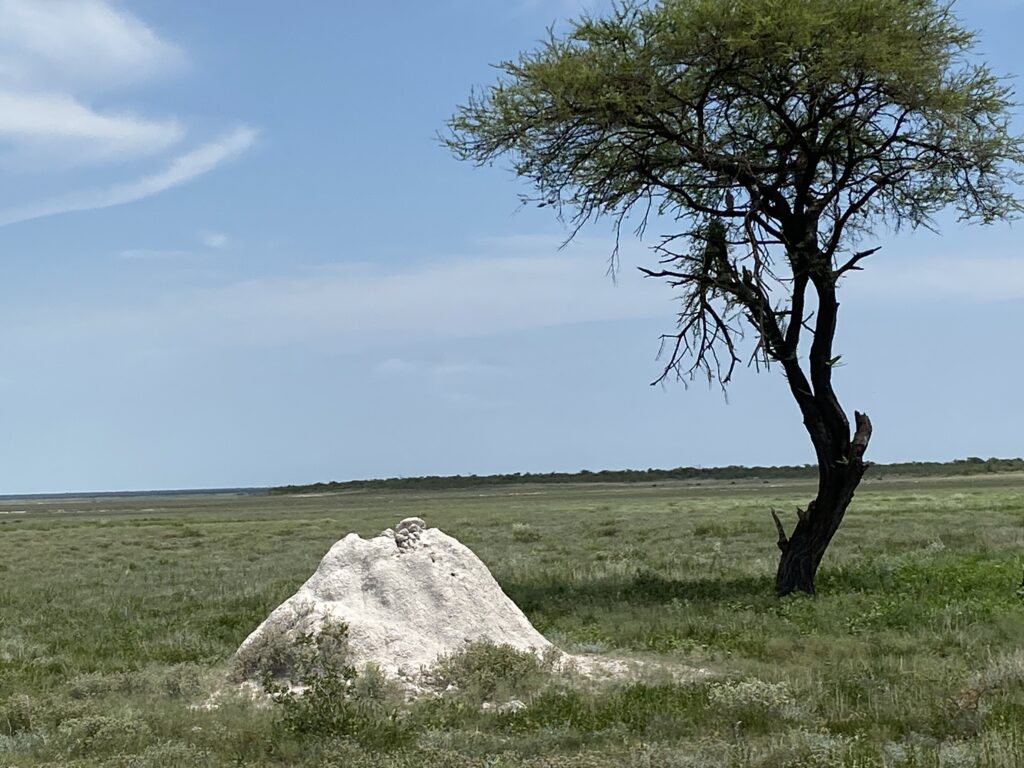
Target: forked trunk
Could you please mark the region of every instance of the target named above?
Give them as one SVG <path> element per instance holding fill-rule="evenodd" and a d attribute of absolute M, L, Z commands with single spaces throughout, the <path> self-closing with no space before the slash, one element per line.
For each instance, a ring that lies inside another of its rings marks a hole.
<path fill-rule="evenodd" d="M 776 591 L 780 596 L 798 591 L 813 594 L 816 573 L 826 550 L 836 532 L 851 501 L 864 470 L 862 466 L 858 468 L 844 467 L 842 471 L 830 473 L 816 499 L 809 504 L 808 511 L 802 514 L 795 528 L 786 541 L 779 541 L 782 552 L 776 578 Z"/>
<path fill-rule="evenodd" d="M 827 548 L 840 525 L 862 477 L 869 465 L 862 458 L 871 434 L 871 423 L 865 414 L 856 413 L 856 432 L 846 452 L 838 460 L 819 466 L 819 483 L 818 494 L 805 511 L 799 512 L 799 520 L 792 534 L 787 537 L 780 520 L 775 516 L 779 537 L 778 546 L 782 552 L 776 578 L 776 590 L 779 595 L 801 592 L 814 594 L 816 573 Z"/>

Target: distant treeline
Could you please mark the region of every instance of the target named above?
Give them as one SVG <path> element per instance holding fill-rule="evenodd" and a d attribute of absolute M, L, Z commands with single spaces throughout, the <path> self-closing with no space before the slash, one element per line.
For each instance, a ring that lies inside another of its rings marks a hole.
<path fill-rule="evenodd" d="M 588 482 L 607 483 L 652 482 L 677 480 L 810 479 L 816 477 L 817 470 L 814 465 L 796 466 L 751 467 L 735 466 L 702 468 L 696 467 L 681 467 L 673 469 L 616 470 L 540 473 L 516 473 L 480 476 L 476 475 L 434 476 L 345 481 L 283 486 L 269 489 L 270 494 L 285 494 L 363 490 L 438 490 L 519 484 L 584 483 Z M 970 457 L 949 462 L 911 462 L 874 465 L 868 478 L 878 478 L 891 475 L 910 477 L 932 477 L 1020 471 L 1024 471 L 1024 458 L 1007 459 Z"/>

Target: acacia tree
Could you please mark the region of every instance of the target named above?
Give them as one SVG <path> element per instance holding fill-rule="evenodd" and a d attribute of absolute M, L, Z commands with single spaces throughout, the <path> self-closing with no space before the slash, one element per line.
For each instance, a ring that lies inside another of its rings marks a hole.
<path fill-rule="evenodd" d="M 781 556 L 776 579 L 777 592 L 813 592 L 815 574 L 869 463 L 863 458 L 873 430 L 867 415 L 855 411 L 853 430 L 833 388 L 839 283 L 879 248 L 860 248 L 865 236 L 879 228 L 934 227 L 933 215 L 951 206 L 965 219 L 987 223 L 1012 217 L 1023 209 L 1013 190 L 1021 181 L 1024 141 L 1009 129 L 1012 94 L 1005 81 L 973 58 L 975 35 L 962 27 L 948 3 L 926 0 L 664 0 L 618 4 L 607 17 L 583 16 L 561 37 L 552 32 L 538 49 L 501 64 L 497 83 L 470 97 L 451 119 L 446 143 L 458 158 L 486 164 L 507 155 L 516 173 L 533 184 L 524 200 L 552 206 L 576 234 L 587 221 L 610 216 L 617 237 L 627 221 L 642 236 L 649 222 L 670 223 L 672 230 L 654 246 L 661 264 L 643 272 L 668 281 L 681 292 L 677 331 L 667 335 L 667 363 L 660 377 L 705 375 L 725 386 L 744 357 L 759 367 L 781 367 L 816 452 L 819 487 L 789 535 L 773 510 Z"/>

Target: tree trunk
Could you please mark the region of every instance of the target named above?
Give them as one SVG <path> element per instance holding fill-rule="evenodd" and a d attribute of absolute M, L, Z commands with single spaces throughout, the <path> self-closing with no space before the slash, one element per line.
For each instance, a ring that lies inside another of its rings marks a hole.
<path fill-rule="evenodd" d="M 846 452 L 835 461 L 819 463 L 819 493 L 804 511 L 798 511 L 799 521 L 791 536 L 787 537 L 780 520 L 775 516 L 779 537 L 778 546 L 782 552 L 776 578 L 776 590 L 779 595 L 801 592 L 813 594 L 815 577 L 822 558 L 840 524 L 864 473 L 870 465 L 862 459 L 871 435 L 871 424 L 866 414 L 856 413 L 856 432 Z M 835 452 L 819 450 L 820 455 Z"/>

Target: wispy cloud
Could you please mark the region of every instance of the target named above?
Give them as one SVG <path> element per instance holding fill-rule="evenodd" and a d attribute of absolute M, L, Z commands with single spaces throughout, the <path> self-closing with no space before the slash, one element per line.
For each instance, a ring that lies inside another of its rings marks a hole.
<path fill-rule="evenodd" d="M 208 248 L 217 249 L 225 247 L 229 243 L 229 238 L 225 233 L 219 232 L 207 232 L 202 234 L 202 244 Z"/>
<path fill-rule="evenodd" d="M 165 150 L 181 139 L 185 131 L 176 119 L 147 119 L 125 109 L 98 109 L 87 103 L 90 96 L 100 91 L 111 91 L 180 69 L 186 56 L 137 18 L 103 0 L 0 0 L 0 157 L 7 170 L 51 170 L 107 161 L 121 162 Z"/>
<path fill-rule="evenodd" d="M 184 53 L 174 45 L 160 38 L 155 31 L 135 16 L 103 0 L 0 0 L 0 83 L 21 88 L 95 92 L 110 90 L 177 70 L 187 61 Z"/>
<path fill-rule="evenodd" d="M 177 119 L 151 120 L 126 112 L 101 113 L 88 107 L 68 94 L 26 93 L 0 90 L 0 141 L 7 140 L 9 149 L 4 159 L 5 166 L 38 167 L 71 166 L 89 163 L 126 160 L 163 151 L 179 141 L 185 133 Z"/>
<path fill-rule="evenodd" d="M 672 316 L 672 291 L 626 270 L 615 285 L 606 275 L 605 266 L 611 244 L 603 240 L 582 240 L 567 251 L 558 251 L 559 238 L 517 238 L 480 244 L 474 255 L 451 257 L 398 268 L 366 263 L 308 270 L 299 275 L 269 276 L 145 297 L 138 305 L 101 308 L 87 306 L 37 307 L 30 318 L 8 317 L 27 334 L 58 335 L 63 339 L 71 332 L 126 345 L 134 344 L 136 336 L 158 342 L 261 348 L 279 345 L 328 344 L 337 348 L 358 347 L 391 339 L 407 343 L 458 338 L 477 338 L 567 324 L 605 320 Z"/>
<path fill-rule="evenodd" d="M 604 270 L 612 244 L 605 239 L 582 239 L 560 252 L 558 237 L 516 237 L 482 241 L 472 253 L 396 268 L 366 263 L 308 270 L 302 274 L 263 277 L 145 297 L 137 306 L 118 305 L 113 309 L 63 306 L 36 307 L 29 318 L 12 305 L 0 322 L 30 345 L 47 337 L 65 339 L 72 332 L 119 347 L 155 343 L 253 348 L 312 345 L 337 349 L 421 345 L 453 339 L 483 338 L 579 323 L 653 319 L 667 332 L 678 307 L 675 292 L 660 281 L 642 279 L 636 271 L 625 266 L 614 285 Z M 1009 257 L 993 259 L 940 259 L 904 267 L 874 264 L 843 283 L 842 293 L 854 307 L 877 302 L 900 304 L 985 301 L 1024 298 L 1024 262 Z M 465 367 L 460 360 L 430 363 L 398 356 L 381 365 L 380 376 L 429 376 L 440 380 L 487 373 Z M 622 264 L 650 263 L 650 255 L 629 243 Z M 134 258 L 158 258 L 157 254 L 140 251 Z"/>
<path fill-rule="evenodd" d="M 0 165 L 4 170 L 30 174 L 47 173 L 62 190 L 86 187 L 85 191 L 69 194 L 60 193 L 40 202 L 0 211 L 0 225 L 64 212 L 103 208 L 142 199 L 202 175 L 252 145 L 256 133 L 247 127 L 238 129 L 219 139 L 179 153 L 176 159 L 165 158 L 186 137 L 186 127 L 175 115 L 149 117 L 134 109 L 111 104 L 111 93 L 181 71 L 188 62 L 184 52 L 114 0 L 0 0 Z M 166 168 L 134 180 L 92 188 L 79 172 L 73 179 L 55 177 L 55 171 L 81 171 L 90 166 L 111 165 L 163 156 Z M 101 92 L 103 107 L 96 106 Z"/>
<path fill-rule="evenodd" d="M 133 202 L 162 192 L 190 181 L 205 174 L 249 149 L 256 142 L 257 132 L 249 127 L 240 127 L 218 140 L 204 145 L 175 159 L 162 171 L 131 182 L 123 183 L 100 189 L 88 190 L 54 198 L 25 206 L 0 210 L 0 226 L 62 213 L 100 209 Z"/>
<path fill-rule="evenodd" d="M 598 320 L 663 316 L 670 314 L 671 292 L 645 283 L 633 273 L 623 275 L 615 286 L 602 268 L 609 250 L 602 240 L 569 252 L 557 252 L 557 239 L 535 239 L 532 253 L 521 249 L 516 256 L 494 255 L 506 246 L 489 245 L 480 257 L 453 259 L 396 271 L 365 264 L 296 277 L 273 277 L 253 279 L 175 299 L 167 309 L 178 314 L 171 322 L 179 326 L 201 316 L 203 331 L 248 344 L 262 345 L 328 337 L 347 339 L 394 334 L 407 338 L 477 337 L 542 327 Z"/>
<path fill-rule="evenodd" d="M 214 250 L 222 248 L 229 242 L 229 238 L 224 233 L 216 232 L 202 232 L 199 238 L 201 244 L 207 251 L 198 252 L 193 250 L 168 248 L 131 248 L 122 250 L 116 254 L 118 258 L 131 261 L 179 261 L 183 259 L 191 259 L 208 253 L 208 250 Z"/>

